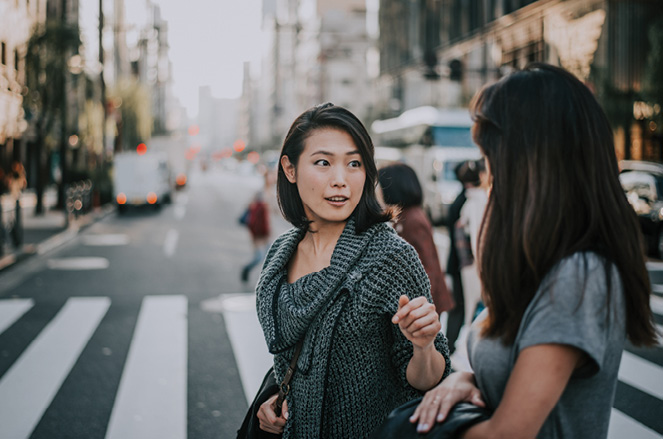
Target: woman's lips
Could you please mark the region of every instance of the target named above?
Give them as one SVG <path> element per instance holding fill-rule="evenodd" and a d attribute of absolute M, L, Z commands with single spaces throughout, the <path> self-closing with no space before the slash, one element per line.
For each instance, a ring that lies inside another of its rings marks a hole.
<path fill-rule="evenodd" d="M 331 204 L 337 206 L 341 206 L 345 204 L 349 198 L 345 197 L 326 197 L 328 198 L 324 198 Z"/>

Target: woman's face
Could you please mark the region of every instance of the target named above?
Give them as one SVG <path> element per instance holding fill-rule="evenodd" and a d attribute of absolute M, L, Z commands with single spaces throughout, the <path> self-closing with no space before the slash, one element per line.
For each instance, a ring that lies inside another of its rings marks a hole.
<path fill-rule="evenodd" d="M 350 216 L 361 199 L 366 178 L 366 173 L 360 153 L 352 138 L 347 132 L 332 128 L 323 128 L 313 131 L 306 140 L 296 168 L 285 155 L 280 159 L 285 174 L 289 181 L 296 184 L 308 219 L 318 226 L 328 223 L 344 222 Z"/>

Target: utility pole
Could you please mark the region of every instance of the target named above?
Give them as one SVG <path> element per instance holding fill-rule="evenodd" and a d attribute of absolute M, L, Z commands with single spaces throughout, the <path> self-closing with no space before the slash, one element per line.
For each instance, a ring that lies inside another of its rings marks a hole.
<path fill-rule="evenodd" d="M 63 71 L 61 75 L 61 84 L 60 84 L 62 95 L 60 114 L 61 123 L 60 130 L 60 137 L 59 141 L 60 145 L 59 151 L 60 171 L 60 183 L 58 187 L 57 207 L 64 210 L 66 215 L 66 188 L 68 173 L 67 159 L 68 125 L 67 121 L 68 115 L 68 89 L 67 85 L 68 73 L 68 59 L 70 55 L 68 50 L 63 53 L 65 59 L 63 66 Z M 67 0 L 61 0 L 61 19 L 65 26 L 69 25 L 67 9 Z"/>
<path fill-rule="evenodd" d="M 103 111 L 102 130 L 102 155 L 101 160 L 102 168 L 105 168 L 106 158 L 106 123 L 107 119 L 106 94 L 106 87 L 104 77 L 104 60 L 103 37 L 104 19 L 103 4 L 103 0 L 99 0 L 99 31 L 98 29 L 99 45 L 98 49 L 99 51 L 100 77 L 101 102 Z"/>

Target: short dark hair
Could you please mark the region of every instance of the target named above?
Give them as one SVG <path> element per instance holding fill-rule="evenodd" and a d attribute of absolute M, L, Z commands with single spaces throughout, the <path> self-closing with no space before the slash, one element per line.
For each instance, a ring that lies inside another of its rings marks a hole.
<path fill-rule="evenodd" d="M 474 186 L 479 186 L 481 183 L 481 173 L 485 171 L 485 163 L 483 158 L 478 160 L 468 160 L 461 163 L 456 170 L 456 175 L 459 181 L 464 184 L 470 184 Z"/>
<path fill-rule="evenodd" d="M 382 191 L 384 200 L 386 204 L 407 208 L 413 206 L 421 206 L 423 201 L 423 192 L 418 178 L 414 170 L 409 166 L 403 163 L 395 163 L 384 167 L 378 171 L 378 178 Z"/>
<path fill-rule="evenodd" d="M 535 63 L 483 88 L 472 100 L 470 111 L 475 122 L 472 131 L 474 140 L 483 152 L 491 173 L 492 185 L 479 237 L 479 269 L 486 305 L 491 309 L 483 334 L 513 342 L 525 311 L 546 275 L 564 258 L 579 252 L 596 252 L 605 260 L 606 283 L 610 285 L 610 268 L 615 265 L 621 276 L 626 307 L 626 333 L 634 344 L 653 344 L 656 340 L 649 299 L 651 289 L 640 241 L 640 231 L 636 215 L 627 200 L 618 178 L 618 167 L 610 124 L 593 94 L 580 80 L 562 68 L 540 63 Z"/>
<path fill-rule="evenodd" d="M 352 138 L 361 156 L 366 174 L 365 183 L 360 201 L 352 214 L 355 218 L 355 233 L 361 233 L 376 223 L 389 221 L 393 216 L 383 209 L 376 198 L 375 189 L 377 178 L 377 171 L 374 159 L 374 147 L 368 131 L 357 117 L 347 109 L 330 103 L 325 103 L 310 108 L 297 117 L 291 126 L 285 138 L 279 158 L 277 178 L 277 197 L 279 206 L 285 219 L 298 228 L 308 228 L 310 222 L 306 216 L 303 204 L 295 183 L 291 183 L 286 176 L 281 163 L 281 158 L 286 155 L 295 168 L 304 149 L 306 139 L 316 130 L 327 128 L 333 128 L 348 133 Z"/>

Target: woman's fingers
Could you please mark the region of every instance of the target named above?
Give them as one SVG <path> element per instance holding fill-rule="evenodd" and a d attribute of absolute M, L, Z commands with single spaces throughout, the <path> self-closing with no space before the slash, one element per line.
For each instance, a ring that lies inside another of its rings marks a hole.
<path fill-rule="evenodd" d="M 418 408 L 420 410 L 418 419 L 417 432 L 422 433 L 428 432 L 435 424 L 438 411 L 442 398 L 438 392 L 432 392 L 434 393 L 427 394 Z"/>
<path fill-rule="evenodd" d="M 278 395 L 275 394 L 262 404 L 259 409 L 257 415 L 259 422 L 260 429 L 272 433 L 278 434 L 282 433 L 284 427 L 287 419 L 282 416 L 277 416 L 274 410 L 274 403 Z M 284 404 L 284 409 L 287 409 L 287 405 Z"/>
<path fill-rule="evenodd" d="M 439 321 L 435 321 L 430 324 L 410 334 L 415 338 L 419 338 L 430 337 L 434 338 L 437 335 L 441 328 Z"/>
<path fill-rule="evenodd" d="M 429 303 L 425 297 L 421 296 L 411 300 L 410 301 L 406 295 L 401 295 L 399 299 L 399 308 L 392 318 L 392 322 L 396 324 L 400 322 L 410 314 L 414 310 L 420 307 L 426 303 Z"/>
<path fill-rule="evenodd" d="M 425 394 L 421 402 L 410 418 L 410 422 L 417 423 L 417 431 L 422 434 L 430 431 L 436 423 L 443 422 L 447 417 L 449 413 L 456 404 L 462 401 L 468 401 L 480 407 L 485 407 L 486 405 L 479 390 L 474 384 L 474 379 L 472 373 L 460 372 L 454 372 L 437 386 Z"/>

